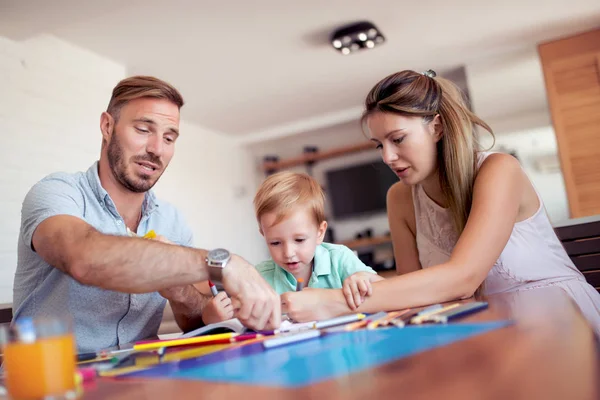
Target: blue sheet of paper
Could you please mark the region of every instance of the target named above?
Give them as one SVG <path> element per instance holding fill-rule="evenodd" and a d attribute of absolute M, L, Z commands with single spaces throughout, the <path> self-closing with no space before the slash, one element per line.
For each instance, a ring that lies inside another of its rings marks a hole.
<path fill-rule="evenodd" d="M 427 350 L 442 346 L 509 325 L 509 321 L 481 323 L 411 326 L 402 329 L 394 328 L 370 330 L 363 330 L 325 335 L 320 338 L 278 348 L 265 350 L 260 342 L 253 344 L 175 363 L 158 365 L 150 369 L 134 373 L 127 376 L 198 380 L 280 387 L 298 387 L 358 372 L 400 359 Z"/>

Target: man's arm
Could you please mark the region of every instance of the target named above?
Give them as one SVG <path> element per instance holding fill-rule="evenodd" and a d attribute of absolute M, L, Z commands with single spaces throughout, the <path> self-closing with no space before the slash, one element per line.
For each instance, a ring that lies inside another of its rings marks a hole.
<path fill-rule="evenodd" d="M 202 314 L 204 309 L 211 298 L 203 294 L 192 285 L 186 285 L 159 292 L 162 296 L 168 299 L 176 321 L 182 331 L 187 332 L 198 328 L 204 325 Z"/>
<path fill-rule="evenodd" d="M 131 237 L 104 235 L 79 218 L 66 215 L 56 215 L 41 222 L 34 231 L 31 242 L 34 250 L 48 263 L 68 274 L 81 283 L 111 290 L 133 293 L 160 291 L 178 286 L 186 286 L 209 279 L 208 270 L 205 260 L 208 251 L 168 244 L 153 240 Z M 243 324 L 253 329 L 278 328 L 281 320 L 281 310 L 279 297 L 258 273 L 252 265 L 237 255 L 233 255 L 223 272 L 223 288 L 230 294 L 237 316 Z M 178 317 L 192 322 L 196 317 L 188 314 Z"/>
<path fill-rule="evenodd" d="M 65 215 L 58 215 L 48 218 L 39 224 L 32 237 L 32 247 L 46 262 L 68 274 L 81 283 L 106 289 L 132 293 L 145 293 L 193 283 L 208 279 L 207 269 L 205 265 L 206 250 L 187 248 L 139 238 L 107 235 L 101 233 L 79 218 Z"/>

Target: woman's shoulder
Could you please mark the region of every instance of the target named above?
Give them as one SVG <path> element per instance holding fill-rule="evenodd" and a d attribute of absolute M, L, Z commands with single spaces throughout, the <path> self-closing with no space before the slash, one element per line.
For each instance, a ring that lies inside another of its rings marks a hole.
<path fill-rule="evenodd" d="M 486 169 L 509 168 L 516 168 L 520 169 L 520 164 L 518 160 L 513 156 L 509 154 L 497 152 L 491 153 L 479 153 L 480 161 L 480 169 L 485 167 Z"/>
<path fill-rule="evenodd" d="M 388 217 L 390 225 L 403 221 L 414 231 L 416 229 L 415 222 L 415 215 L 413 195 L 412 196 L 413 187 L 400 182 L 397 182 L 391 186 L 387 193 L 387 197 L 386 201 Z"/>
<path fill-rule="evenodd" d="M 389 205 L 391 203 L 396 204 L 412 204 L 412 190 L 411 186 L 405 184 L 399 181 L 391 186 L 388 190 L 387 195 L 387 201 Z"/>

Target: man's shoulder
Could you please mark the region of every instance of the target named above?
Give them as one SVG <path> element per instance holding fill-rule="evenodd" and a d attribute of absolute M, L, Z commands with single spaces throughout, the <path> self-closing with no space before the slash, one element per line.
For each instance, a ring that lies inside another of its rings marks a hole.
<path fill-rule="evenodd" d="M 151 217 L 153 229 L 157 229 L 157 233 L 178 244 L 185 246 L 193 246 L 194 244 L 193 231 L 184 214 L 176 207 L 167 201 L 159 199 L 153 194 L 153 201 L 155 205 L 155 211 L 152 212 Z"/>
<path fill-rule="evenodd" d="M 52 201 L 49 199 L 55 199 L 62 196 L 67 196 L 79 201 L 85 197 L 85 193 L 89 192 L 89 185 L 83 172 L 70 173 L 66 172 L 54 172 L 44 177 L 37 182 L 30 188 L 24 201 L 32 201 L 37 202 L 41 200 L 46 201 Z"/>
<path fill-rule="evenodd" d="M 85 173 L 80 171 L 72 173 L 66 172 L 60 171 L 62 172 L 55 172 L 47 175 L 39 181 L 38 180 L 37 184 L 43 184 L 46 186 L 50 186 L 54 184 L 61 186 L 65 184 L 75 187 L 80 187 L 84 184 L 85 180 Z"/>

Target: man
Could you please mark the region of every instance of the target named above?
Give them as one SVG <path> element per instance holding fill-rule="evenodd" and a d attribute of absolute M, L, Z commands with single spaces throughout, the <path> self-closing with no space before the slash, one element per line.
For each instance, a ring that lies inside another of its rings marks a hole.
<path fill-rule="evenodd" d="M 180 109 L 184 102 L 178 91 L 167 83 L 152 77 L 138 76 L 122 80 L 114 89 L 106 112 L 102 113 L 100 123 L 102 142 L 100 159 L 86 172 L 51 174 L 33 186 L 23 203 L 13 304 L 15 319 L 25 316 L 42 316 L 70 313 L 73 317 L 78 351 L 91 351 L 131 342 L 156 335 L 167 298 L 170 303 L 179 326 L 185 331 L 201 326 L 202 309 L 208 301 L 192 284 L 209 279 L 220 280 L 232 300 L 238 318 L 247 326 L 258 329 L 278 327 L 281 315 L 279 298 L 247 261 L 222 249 L 210 251 L 192 248 L 192 234 L 177 210 L 168 204 L 158 200 L 151 190 L 167 167 L 173 155 L 179 132 Z M 127 236 L 130 231 L 142 236 L 151 229 L 163 236 L 161 241 Z"/>

